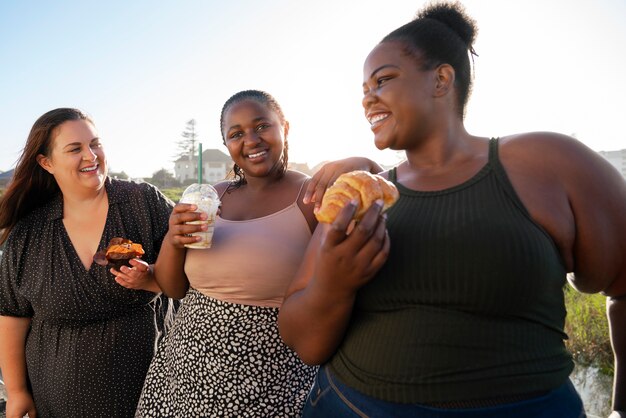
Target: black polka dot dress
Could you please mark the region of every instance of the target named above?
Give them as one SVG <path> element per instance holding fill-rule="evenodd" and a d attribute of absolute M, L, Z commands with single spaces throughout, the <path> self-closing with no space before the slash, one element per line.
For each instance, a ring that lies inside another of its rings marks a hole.
<path fill-rule="evenodd" d="M 63 204 L 60 196 L 20 220 L 12 231 L 0 263 L 0 315 L 33 318 L 26 343 L 26 356 L 28 376 L 39 417 L 132 417 L 154 349 L 155 327 L 162 325 L 162 316 L 153 301 L 155 294 L 145 291 L 127 289 L 117 284 L 107 267 L 93 263 L 88 271 L 81 262 L 63 225 Z M 168 219 L 173 203 L 151 185 L 107 179 L 105 184 L 109 201 L 109 208 L 104 232 L 98 248 L 104 248 L 112 237 L 124 237 L 141 244 L 146 252 L 142 259 L 153 264 L 168 226 Z"/>

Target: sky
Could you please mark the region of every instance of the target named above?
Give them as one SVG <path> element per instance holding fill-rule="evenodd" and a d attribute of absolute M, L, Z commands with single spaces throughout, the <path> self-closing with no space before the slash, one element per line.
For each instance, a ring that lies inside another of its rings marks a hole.
<path fill-rule="evenodd" d="M 193 118 L 204 149 L 215 148 L 225 152 L 218 127 L 222 104 L 233 94 L 244 89 L 264 89 L 276 97 L 290 122 L 289 161 L 309 164 L 356 155 L 367 156 L 385 165 L 401 161 L 402 153 L 377 150 L 361 105 L 363 61 L 372 48 L 389 32 L 409 21 L 426 2 L 418 0 L 321 0 L 309 1 L 283 0 L 176 0 L 54 0 L 25 1 L 5 0 L 0 2 L 0 172 L 14 167 L 34 121 L 46 111 L 59 107 L 76 107 L 90 113 L 97 127 L 112 171 L 123 171 L 133 177 L 149 177 L 163 167 L 173 173 L 173 160 L 187 122 Z M 462 0 L 467 11 L 478 23 L 474 87 L 464 124 L 471 134 L 492 137 L 530 131 L 555 131 L 574 136 L 595 151 L 626 149 L 626 131 L 623 126 L 626 115 L 626 0 Z"/>

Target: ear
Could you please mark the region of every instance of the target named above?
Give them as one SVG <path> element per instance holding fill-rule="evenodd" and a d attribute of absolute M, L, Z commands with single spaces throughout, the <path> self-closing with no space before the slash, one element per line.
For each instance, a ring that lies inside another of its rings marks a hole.
<path fill-rule="evenodd" d="M 288 121 L 285 121 L 284 124 L 284 128 L 283 126 L 284 132 L 284 136 L 285 140 L 287 139 L 290 126 Z"/>
<path fill-rule="evenodd" d="M 38 154 L 36 158 L 37 161 L 40 166 L 45 170 L 51 174 L 54 174 L 54 172 L 51 162 L 50 164 L 50 159 L 42 154 Z"/>
<path fill-rule="evenodd" d="M 444 96 L 454 89 L 455 73 L 454 68 L 448 64 L 441 64 L 435 71 L 436 83 L 434 93 L 435 97 L 440 97 Z"/>

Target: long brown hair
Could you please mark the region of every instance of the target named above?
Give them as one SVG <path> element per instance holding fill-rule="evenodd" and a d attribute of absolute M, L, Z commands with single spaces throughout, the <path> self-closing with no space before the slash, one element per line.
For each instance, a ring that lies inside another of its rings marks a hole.
<path fill-rule="evenodd" d="M 59 108 L 50 111 L 39 117 L 32 127 L 21 155 L 16 165 L 12 180 L 0 202 L 0 244 L 4 243 L 17 222 L 33 210 L 45 204 L 61 191 L 53 176 L 43 169 L 36 160 L 39 154 L 50 157 L 52 141 L 56 128 L 66 121 L 79 120 L 85 120 L 93 124 L 92 119 L 85 113 L 80 110 L 71 108 Z"/>

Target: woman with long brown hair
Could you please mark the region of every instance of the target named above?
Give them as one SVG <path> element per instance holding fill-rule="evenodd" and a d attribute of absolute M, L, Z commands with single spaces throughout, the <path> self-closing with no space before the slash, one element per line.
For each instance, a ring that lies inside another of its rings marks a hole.
<path fill-rule="evenodd" d="M 123 237 L 142 244 L 145 254 L 142 261 L 130 260 L 131 267 L 120 267 L 124 271 L 149 271 L 149 264 L 154 263 L 167 228 L 167 220 L 173 204 L 154 187 L 148 184 L 114 180 L 107 176 L 107 161 L 101 140 L 91 118 L 79 109 L 59 108 L 45 113 L 33 125 L 15 170 L 14 178 L 0 203 L 0 239 L 5 245 L 0 267 L 0 363 L 8 395 L 7 418 L 21 417 L 28 413 L 30 417 L 129 417 L 133 414 L 152 354 L 156 330 L 154 306 L 149 306 L 160 289 L 149 273 L 140 281 L 123 282 L 110 273 L 117 271 L 93 262 L 93 255 L 114 237 Z"/>

